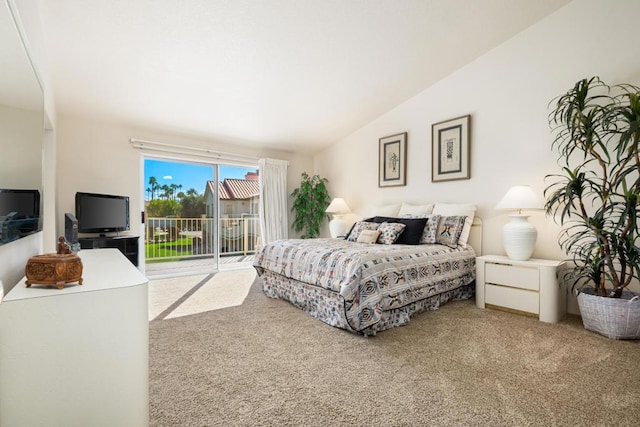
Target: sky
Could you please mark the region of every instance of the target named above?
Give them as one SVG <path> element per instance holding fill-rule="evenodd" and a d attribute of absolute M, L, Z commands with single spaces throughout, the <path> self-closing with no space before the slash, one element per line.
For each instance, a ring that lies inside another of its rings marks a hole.
<path fill-rule="evenodd" d="M 174 184 L 183 186 L 180 191 L 185 192 L 193 187 L 200 194 L 204 193 L 205 186 L 207 181 L 213 179 L 213 166 L 165 161 L 149 159 L 145 159 L 144 164 L 145 189 L 149 187 L 149 181 L 150 177 L 154 176 L 160 186 Z M 227 178 L 237 178 L 244 179 L 246 172 L 255 172 L 257 168 L 253 168 L 219 165 L 220 180 Z M 149 197 L 146 191 L 144 196 Z"/>

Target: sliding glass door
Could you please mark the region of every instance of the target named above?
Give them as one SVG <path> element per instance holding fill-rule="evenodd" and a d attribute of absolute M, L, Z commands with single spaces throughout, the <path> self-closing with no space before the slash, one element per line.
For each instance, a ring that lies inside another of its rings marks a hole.
<path fill-rule="evenodd" d="M 218 165 L 217 196 L 219 211 L 217 218 L 219 243 L 219 269 L 242 267 L 250 265 L 254 258 L 260 235 L 259 208 L 260 189 L 257 169 L 239 166 L 223 165 Z"/>
<path fill-rule="evenodd" d="M 199 163 L 152 158 L 144 158 L 145 206 L 145 273 L 150 277 L 156 277 L 214 272 L 220 269 L 250 266 L 255 254 L 256 245 L 259 240 L 259 185 L 257 167 Z"/>

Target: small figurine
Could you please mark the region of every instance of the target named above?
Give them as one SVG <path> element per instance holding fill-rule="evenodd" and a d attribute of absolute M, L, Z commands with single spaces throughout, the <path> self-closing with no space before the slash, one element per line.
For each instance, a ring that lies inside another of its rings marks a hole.
<path fill-rule="evenodd" d="M 58 239 L 57 250 L 57 254 L 62 255 L 70 254 L 72 253 L 70 245 L 66 242 L 66 240 L 64 236 L 60 236 Z"/>

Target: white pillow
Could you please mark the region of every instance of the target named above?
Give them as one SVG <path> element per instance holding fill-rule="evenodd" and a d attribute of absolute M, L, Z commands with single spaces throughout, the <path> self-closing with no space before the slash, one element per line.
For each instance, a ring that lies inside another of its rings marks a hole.
<path fill-rule="evenodd" d="M 431 214 L 446 216 L 467 216 L 459 240 L 459 244 L 466 245 L 468 241 L 472 224 L 475 214 L 476 209 L 477 209 L 475 204 L 462 204 L 440 203 L 436 203 Z"/>
<path fill-rule="evenodd" d="M 360 243 L 375 244 L 381 232 L 378 230 L 362 230 L 359 235 L 356 241 Z"/>
<path fill-rule="evenodd" d="M 353 242 L 357 242 L 359 236 L 363 230 L 377 230 L 381 224 L 370 222 L 362 221 L 358 221 L 353 227 L 349 233 L 346 240 Z"/>
<path fill-rule="evenodd" d="M 405 215 L 409 215 L 413 217 L 419 217 L 417 216 L 423 217 L 431 213 L 434 207 L 434 204 L 417 205 L 413 205 L 403 202 L 401 205 L 398 215 L 401 216 Z"/>
<path fill-rule="evenodd" d="M 391 205 L 385 205 L 377 206 L 373 208 L 372 216 L 397 217 L 400 208 L 400 204 L 395 204 Z"/>

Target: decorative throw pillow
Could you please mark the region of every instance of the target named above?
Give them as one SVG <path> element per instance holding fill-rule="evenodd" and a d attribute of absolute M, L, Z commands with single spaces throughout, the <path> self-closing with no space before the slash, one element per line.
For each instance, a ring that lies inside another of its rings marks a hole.
<path fill-rule="evenodd" d="M 427 216 L 427 223 L 424 228 L 423 233 L 420 240 L 420 244 L 436 244 L 436 236 L 441 215 L 434 215 L 432 214 Z"/>
<path fill-rule="evenodd" d="M 358 238 L 360 234 L 363 230 L 377 230 L 380 224 L 371 222 L 363 221 L 358 221 L 354 226 L 350 232 L 347 238 L 348 241 L 357 242 Z"/>
<path fill-rule="evenodd" d="M 436 203 L 432 212 L 434 214 L 445 216 L 466 216 L 465 225 L 459 239 L 461 244 L 466 245 L 468 241 L 470 233 L 476 210 L 476 204 L 465 204 L 443 203 Z"/>
<path fill-rule="evenodd" d="M 378 230 L 362 230 L 359 235 L 357 239 L 357 242 L 362 243 L 374 244 L 377 242 L 378 238 L 380 235 L 380 231 Z"/>
<path fill-rule="evenodd" d="M 443 216 L 439 221 L 436 236 L 436 243 L 448 246 L 453 248 L 457 247 L 465 222 L 466 216 Z"/>
<path fill-rule="evenodd" d="M 392 223 L 384 222 L 379 226 L 378 230 L 380 234 L 377 240 L 378 243 L 385 244 L 389 245 L 395 243 L 404 230 L 406 225 L 399 223 Z"/>
<path fill-rule="evenodd" d="M 425 218 L 412 218 L 414 219 L 386 217 L 376 216 L 373 220 L 374 222 L 379 223 L 387 222 L 404 224 L 406 227 L 395 243 L 398 244 L 410 244 L 414 245 L 419 244 L 427 219 Z"/>
<path fill-rule="evenodd" d="M 357 223 L 358 222 L 351 224 L 351 227 L 344 237 L 345 240 L 349 240 L 348 239 L 351 234 Z M 361 220 L 364 222 L 373 222 L 373 217 L 365 219 Z"/>

